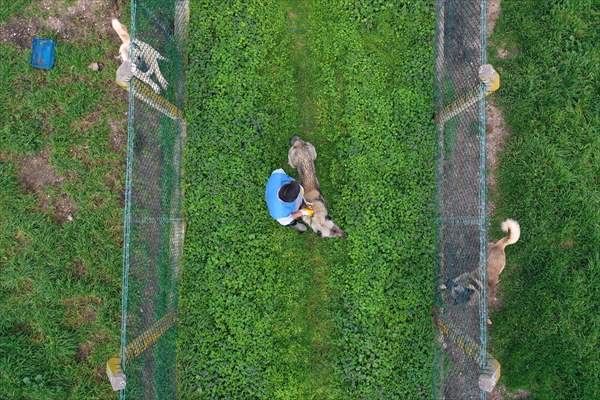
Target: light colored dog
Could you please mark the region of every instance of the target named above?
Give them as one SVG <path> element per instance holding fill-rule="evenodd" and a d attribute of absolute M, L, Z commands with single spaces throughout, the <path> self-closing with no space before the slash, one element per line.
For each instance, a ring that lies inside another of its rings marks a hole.
<path fill-rule="evenodd" d="M 162 87 L 165 91 L 168 86 L 168 82 L 161 73 L 159 63 L 160 60 L 167 60 L 160 53 L 148 44 L 137 39 L 132 41 L 128 32 L 127 28 L 116 19 L 112 19 L 112 26 L 119 36 L 122 42 L 119 50 L 119 54 L 122 62 L 121 69 L 125 68 L 128 70 L 120 73 L 125 76 L 131 74 L 150 86 L 156 93 L 160 93 Z M 154 82 L 151 75 L 155 75 L 161 86 Z"/>
<path fill-rule="evenodd" d="M 506 262 L 505 247 L 516 243 L 520 237 L 520 226 L 516 220 L 508 219 L 502 222 L 501 227 L 502 231 L 509 234 L 496 242 L 488 244 L 488 290 L 490 299 L 496 299 L 496 291 L 497 285 L 500 280 L 500 275 L 505 268 Z"/>
<path fill-rule="evenodd" d="M 312 216 L 302 216 L 303 221 L 322 237 L 340 237 L 344 236 L 344 231 L 337 226 L 330 218 L 323 198 L 321 194 L 314 163 L 317 156 L 316 150 L 312 144 L 304 141 L 295 135 L 291 141 L 292 145 L 288 153 L 288 161 L 290 166 L 298 170 L 301 183 L 304 189 L 304 196 L 306 204 L 313 209 L 314 213 Z"/>
<path fill-rule="evenodd" d="M 517 221 L 511 219 L 507 219 L 501 223 L 501 230 L 509 234 L 496 242 L 488 244 L 488 264 L 487 268 L 488 282 L 488 304 L 491 305 L 496 298 L 497 285 L 500 280 L 500 275 L 505 268 L 506 262 L 505 247 L 514 244 L 519 240 L 520 234 L 520 227 Z M 453 279 L 448 279 L 445 284 L 440 285 L 439 289 L 446 290 L 449 297 L 455 305 L 460 304 L 467 304 L 472 306 L 476 304 L 478 299 L 481 295 L 482 284 L 479 269 L 476 269 L 470 272 L 466 272 Z M 490 325 L 492 321 L 488 319 Z"/>

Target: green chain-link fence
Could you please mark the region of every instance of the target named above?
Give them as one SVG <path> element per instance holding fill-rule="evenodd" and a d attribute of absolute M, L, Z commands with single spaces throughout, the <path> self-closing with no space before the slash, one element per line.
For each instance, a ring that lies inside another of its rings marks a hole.
<path fill-rule="evenodd" d="M 434 383 L 434 398 L 450 400 L 485 399 L 499 375 L 499 365 L 487 354 L 487 222 L 486 191 L 486 133 L 485 96 L 498 88 L 499 78 L 486 59 L 487 44 L 486 40 L 487 0 L 437 0 L 436 5 L 436 27 L 435 56 L 436 64 L 435 77 L 436 121 L 438 136 L 437 184 L 438 188 L 437 255 L 437 276 L 435 318 L 438 329 L 439 349 L 436 360 Z"/>
<path fill-rule="evenodd" d="M 183 143 L 185 138 L 185 124 L 181 111 L 184 104 L 185 43 L 188 17 L 187 0 L 132 0 L 130 66 L 125 67 L 133 73 L 129 78 L 129 112 L 125 204 L 123 294 L 120 363 L 126 377 L 126 388 L 120 392 L 120 399 L 176 399 L 175 358 L 176 350 L 177 287 L 183 238 L 183 223 L 181 213 L 181 163 Z"/>

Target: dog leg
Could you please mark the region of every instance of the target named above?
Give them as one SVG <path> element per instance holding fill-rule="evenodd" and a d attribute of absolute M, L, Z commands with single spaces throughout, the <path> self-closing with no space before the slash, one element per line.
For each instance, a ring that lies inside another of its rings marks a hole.
<path fill-rule="evenodd" d="M 140 71 L 139 71 L 135 65 L 132 65 L 133 72 L 134 76 L 135 76 L 143 82 L 147 84 L 158 94 L 160 93 L 160 87 L 152 80 L 150 78 L 147 74 Z"/>
<path fill-rule="evenodd" d="M 166 90 L 168 86 L 168 82 L 164 77 L 161 72 L 158 62 L 155 60 L 152 65 L 153 65 L 153 71 L 163 89 Z"/>

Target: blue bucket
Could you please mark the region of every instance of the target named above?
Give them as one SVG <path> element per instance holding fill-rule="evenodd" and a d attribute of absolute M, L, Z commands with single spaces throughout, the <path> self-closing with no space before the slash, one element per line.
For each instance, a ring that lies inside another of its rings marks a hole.
<path fill-rule="evenodd" d="M 31 63 L 32 67 L 42 69 L 49 69 L 53 68 L 55 60 L 55 43 L 52 39 L 33 38 L 32 42 L 32 46 Z"/>

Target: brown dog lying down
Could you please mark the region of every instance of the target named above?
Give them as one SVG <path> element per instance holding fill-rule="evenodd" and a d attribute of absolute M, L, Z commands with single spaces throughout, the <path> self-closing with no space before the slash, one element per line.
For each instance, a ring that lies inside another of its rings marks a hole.
<path fill-rule="evenodd" d="M 520 234 L 520 227 L 517 221 L 511 219 L 507 219 L 501 223 L 501 230 L 509 234 L 496 242 L 488 244 L 488 304 L 492 304 L 495 299 L 497 285 L 500 279 L 500 275 L 505 268 L 506 262 L 505 247 L 514 244 L 519 240 Z M 445 284 L 440 285 L 440 289 L 447 291 L 447 295 L 455 305 L 462 304 L 475 305 L 478 301 L 478 299 L 481 294 L 482 284 L 478 268 L 470 272 L 466 272 L 453 279 L 449 279 Z M 488 318 L 488 323 L 492 323 Z"/>
<path fill-rule="evenodd" d="M 344 231 L 337 226 L 330 218 L 323 198 L 320 192 L 320 188 L 316 173 L 314 162 L 317 156 L 316 150 L 311 143 L 303 141 L 299 137 L 294 136 L 291 141 L 292 145 L 288 153 L 288 161 L 290 166 L 298 170 L 301 183 L 304 189 L 304 198 L 307 205 L 313 209 L 314 213 L 312 216 L 302 216 L 303 221 L 322 237 L 340 237 L 344 236 Z"/>

